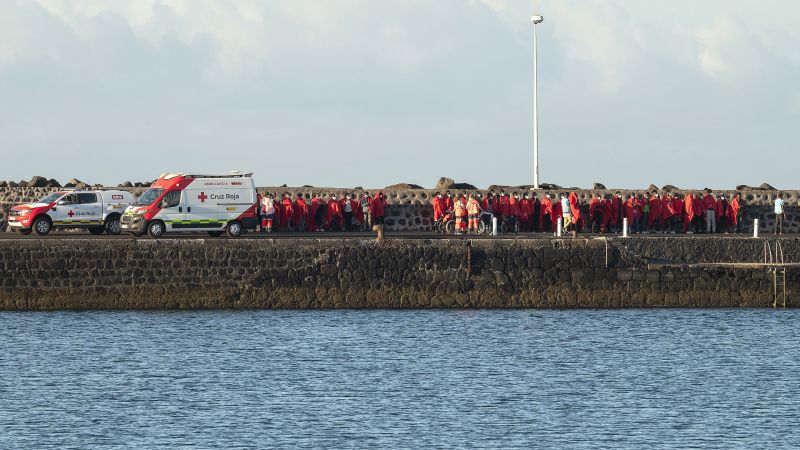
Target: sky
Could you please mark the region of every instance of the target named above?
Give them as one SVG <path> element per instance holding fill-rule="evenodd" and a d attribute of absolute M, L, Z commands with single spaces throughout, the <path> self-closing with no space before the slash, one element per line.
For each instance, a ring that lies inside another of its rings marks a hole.
<path fill-rule="evenodd" d="M 537 30 L 539 65 L 540 182 L 591 188 L 593 181 L 624 188 L 671 184 L 686 188 L 710 187 L 724 189 L 767 182 L 781 189 L 800 188 L 796 175 L 800 160 L 800 3 L 779 0 L 380 0 L 6 0 L 0 2 L 0 180 L 26 180 L 34 175 L 107 184 L 154 179 L 163 172 L 221 173 L 231 170 L 253 171 L 258 185 L 377 186 L 409 182 L 432 188 L 441 175 L 480 186 L 532 184 L 532 13 L 545 16 Z"/>

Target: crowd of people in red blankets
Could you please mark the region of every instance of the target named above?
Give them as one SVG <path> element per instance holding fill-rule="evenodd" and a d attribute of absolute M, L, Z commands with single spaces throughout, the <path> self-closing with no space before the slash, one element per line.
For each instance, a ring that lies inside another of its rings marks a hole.
<path fill-rule="evenodd" d="M 510 194 L 503 192 L 471 195 L 469 200 L 462 192 L 453 196 L 449 190 L 443 195 L 437 192 L 432 201 L 434 220 L 442 220 L 451 215 L 462 215 L 461 220 L 456 220 L 464 232 L 469 221 L 463 219 L 475 211 L 469 211 L 470 202 L 479 204 L 481 212 L 490 214 L 499 220 L 501 231 L 508 230 L 507 224 L 518 223 L 520 232 L 550 232 L 556 229 L 560 217 L 565 230 L 581 231 L 588 226 L 596 233 L 618 233 L 622 231 L 623 218 L 627 218 L 629 232 L 690 233 L 705 233 L 738 232 L 743 202 L 737 193 L 729 200 L 721 193 L 715 196 L 709 191 L 685 195 L 668 192 L 663 195 L 655 191 L 649 196 L 641 194 L 628 194 L 626 198 L 618 191 L 615 195 L 594 193 L 588 204 L 588 224 L 584 220 L 576 193 L 561 193 L 560 198 L 553 198 L 549 192 L 539 201 L 536 193 Z"/>
<path fill-rule="evenodd" d="M 383 225 L 384 221 L 386 201 L 383 192 L 376 192 L 373 197 L 365 190 L 358 199 L 354 194 L 346 194 L 339 199 L 332 193 L 326 200 L 320 193 L 308 194 L 297 193 L 295 199 L 286 191 L 279 201 L 276 194 L 267 193 L 259 194 L 259 215 L 261 219 L 261 229 L 269 233 L 274 229 L 282 231 L 345 231 L 370 230 L 375 225 Z"/>

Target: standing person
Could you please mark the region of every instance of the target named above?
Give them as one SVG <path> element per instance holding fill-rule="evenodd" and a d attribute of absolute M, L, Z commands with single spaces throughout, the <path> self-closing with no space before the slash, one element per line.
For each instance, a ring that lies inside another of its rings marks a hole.
<path fill-rule="evenodd" d="M 719 193 L 717 198 L 716 205 L 715 213 L 716 225 L 716 232 L 719 233 L 728 232 L 727 215 L 728 203 L 723 193 Z"/>
<path fill-rule="evenodd" d="M 325 230 L 326 207 L 326 203 L 319 192 L 314 194 L 314 198 L 312 200 L 311 214 L 312 220 L 312 231 L 323 231 Z"/>
<path fill-rule="evenodd" d="M 509 198 L 505 208 L 505 219 L 507 223 L 507 228 L 514 231 L 515 235 L 519 227 L 519 223 L 521 214 L 521 209 L 519 203 L 519 195 L 515 193 L 509 197 Z"/>
<path fill-rule="evenodd" d="M 519 201 L 520 215 L 520 228 L 522 231 L 529 232 L 533 231 L 532 221 L 533 207 L 533 202 L 529 198 L 527 191 Z"/>
<path fill-rule="evenodd" d="M 696 233 L 703 233 L 704 228 L 705 216 L 705 203 L 704 198 L 701 192 L 697 192 L 693 202 L 694 212 L 694 225 Z"/>
<path fill-rule="evenodd" d="M 302 193 L 297 193 L 296 201 L 294 207 L 294 221 L 297 231 L 306 231 L 307 227 L 307 223 L 309 215 L 309 209 L 308 205 L 305 201 Z"/>
<path fill-rule="evenodd" d="M 536 192 L 533 192 L 532 197 L 532 209 L 530 221 L 531 225 L 531 231 L 537 232 L 540 231 L 540 223 L 539 218 L 540 216 L 541 204 Z"/>
<path fill-rule="evenodd" d="M 283 232 L 291 231 L 291 226 L 290 222 L 293 215 L 293 203 L 291 198 L 289 192 L 285 192 L 281 204 L 281 228 Z"/>
<path fill-rule="evenodd" d="M 690 234 L 693 232 L 690 226 L 694 220 L 694 210 L 695 212 L 694 203 L 694 195 L 691 192 L 687 193 L 683 203 L 684 205 L 684 234 Z"/>
<path fill-rule="evenodd" d="M 363 218 L 363 231 L 367 231 L 371 230 L 373 223 L 372 217 L 370 211 L 371 211 L 372 199 L 367 191 L 363 191 L 360 201 L 360 207 L 362 212 Z"/>
<path fill-rule="evenodd" d="M 438 192 L 436 192 L 431 201 L 432 206 L 433 210 L 433 219 L 434 223 L 439 222 L 445 214 L 442 195 Z"/>
<path fill-rule="evenodd" d="M 738 233 L 739 229 L 740 199 L 740 193 L 735 193 L 729 205 L 727 213 L 728 215 L 728 222 L 730 231 L 734 233 Z"/>
<path fill-rule="evenodd" d="M 622 231 L 622 223 L 625 209 L 623 199 L 620 191 L 617 191 L 612 199 L 612 210 L 614 230 L 613 231 L 618 233 Z"/>
<path fill-rule="evenodd" d="M 606 194 L 602 201 L 603 215 L 604 219 L 602 225 L 602 231 L 605 233 L 609 233 L 613 230 L 615 222 L 614 222 L 612 201 L 612 197 L 610 194 Z"/>
<path fill-rule="evenodd" d="M 661 198 L 659 193 L 654 191 L 650 199 L 650 214 L 648 219 L 649 221 L 648 227 L 652 230 L 656 232 L 661 232 L 662 227 L 663 207 L 663 202 Z"/>
<path fill-rule="evenodd" d="M 604 218 L 602 201 L 599 193 L 596 193 L 593 198 L 589 202 L 589 217 L 591 225 L 591 231 L 594 233 L 598 233 L 602 232 Z"/>
<path fill-rule="evenodd" d="M 582 230 L 583 224 L 583 219 L 580 210 L 579 206 L 578 197 L 575 192 L 571 192 L 568 197 L 568 201 L 571 218 L 571 226 L 573 234 L 573 238 L 577 238 L 577 233 Z"/>
<path fill-rule="evenodd" d="M 661 217 L 661 226 L 664 233 L 668 233 L 675 234 L 675 216 L 676 214 L 674 202 L 669 191 L 661 201 L 661 208 L 662 212 Z"/>
<path fill-rule="evenodd" d="M 343 225 L 344 231 L 348 232 L 352 231 L 353 221 L 355 210 L 351 201 L 350 194 L 346 194 L 344 198 L 342 199 L 341 204 L 343 216 Z"/>
<path fill-rule="evenodd" d="M 497 196 L 495 197 L 495 201 L 493 205 L 493 212 L 498 221 L 500 228 L 500 233 L 504 232 L 503 227 L 505 211 L 507 200 L 504 190 L 501 190 Z"/>
<path fill-rule="evenodd" d="M 328 201 L 327 206 L 327 228 L 331 231 L 341 231 L 342 227 L 343 217 L 341 208 L 341 204 L 337 200 L 335 194 L 331 194 Z"/>
<path fill-rule="evenodd" d="M 469 199 L 466 204 L 466 208 L 468 216 L 468 232 L 477 234 L 480 217 L 480 212 L 481 210 L 479 202 L 476 199 L 474 194 L 469 194 Z"/>
<path fill-rule="evenodd" d="M 466 205 L 461 196 L 458 196 L 454 201 L 455 228 L 455 234 L 462 234 L 462 229 L 464 226 L 464 220 L 467 216 Z"/>
<path fill-rule="evenodd" d="M 776 219 L 775 222 L 775 233 L 782 235 L 782 226 L 784 219 L 784 208 L 785 202 L 782 198 L 782 194 L 778 193 L 776 198 L 774 202 L 774 211 Z"/>
<path fill-rule="evenodd" d="M 560 205 L 562 220 L 562 231 L 565 232 L 568 230 L 572 222 L 571 213 L 570 202 L 565 193 L 560 193 Z"/>
<path fill-rule="evenodd" d="M 675 225 L 674 232 L 680 233 L 683 226 L 684 220 L 684 208 L 683 201 L 680 194 L 676 192 L 672 201 L 675 213 L 675 217 L 674 221 Z"/>
<path fill-rule="evenodd" d="M 703 206 L 705 214 L 706 233 L 714 233 L 716 230 L 716 201 L 710 191 L 709 189 L 703 199 Z"/>
<path fill-rule="evenodd" d="M 649 232 L 650 228 L 651 221 L 650 216 L 650 204 L 647 191 L 644 195 L 640 194 L 638 195 L 638 199 L 642 213 L 640 221 L 640 232 Z"/>
<path fill-rule="evenodd" d="M 385 207 L 386 205 L 383 193 L 379 190 L 375 195 L 371 205 L 370 214 L 374 223 L 373 228 L 377 233 L 377 240 L 382 241 L 384 237 L 384 231 L 385 223 L 384 225 Z"/>
<path fill-rule="evenodd" d="M 265 193 L 261 201 L 261 209 L 263 218 L 262 221 L 262 229 L 268 233 L 272 233 L 273 224 L 275 213 L 275 204 L 274 199 L 269 193 Z"/>
<path fill-rule="evenodd" d="M 638 224 L 640 213 L 641 213 L 639 204 L 635 194 L 629 194 L 628 199 L 625 204 L 625 218 L 627 218 L 631 233 L 634 233 L 638 231 Z"/>
<path fill-rule="evenodd" d="M 492 192 L 488 193 L 487 194 L 481 202 L 481 207 L 483 211 L 493 215 L 494 211 L 493 206 L 494 200 L 494 196 Z"/>
<path fill-rule="evenodd" d="M 539 226 L 539 230 L 545 232 L 550 232 L 552 228 L 551 227 L 551 219 L 553 212 L 553 207 L 549 192 L 548 194 L 547 192 L 542 200 L 540 209 Z"/>

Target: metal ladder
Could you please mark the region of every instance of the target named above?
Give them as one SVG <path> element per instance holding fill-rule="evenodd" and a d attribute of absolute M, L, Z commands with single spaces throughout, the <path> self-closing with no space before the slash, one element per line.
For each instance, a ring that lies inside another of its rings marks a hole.
<path fill-rule="evenodd" d="M 781 243 L 778 240 L 775 244 L 775 250 L 773 255 L 772 246 L 767 242 L 764 243 L 764 264 L 768 266 L 769 270 L 772 274 L 773 288 L 773 308 L 777 308 L 780 303 L 785 310 L 787 303 L 788 296 L 787 281 L 787 271 L 783 248 Z"/>

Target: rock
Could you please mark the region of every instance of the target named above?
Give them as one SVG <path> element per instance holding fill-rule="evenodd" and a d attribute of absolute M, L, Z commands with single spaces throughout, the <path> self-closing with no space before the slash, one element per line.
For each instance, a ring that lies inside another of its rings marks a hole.
<path fill-rule="evenodd" d="M 766 190 L 771 190 L 773 191 L 777 189 L 767 183 L 762 183 L 759 187 L 759 189 Z"/>
<path fill-rule="evenodd" d="M 437 183 L 434 188 L 436 190 L 445 190 L 450 189 L 450 186 L 456 182 L 452 179 L 444 177 L 441 177 Z"/>
<path fill-rule="evenodd" d="M 540 189 L 547 190 L 558 190 L 563 189 L 562 187 L 556 184 L 544 183 L 540 183 Z"/>
<path fill-rule="evenodd" d="M 605 190 L 607 189 L 605 185 L 601 183 L 597 182 L 596 181 L 593 185 L 592 189 L 595 190 Z"/>
<path fill-rule="evenodd" d="M 656 185 L 652 184 L 648 187 L 648 192 L 659 191 L 659 189 Z"/>
<path fill-rule="evenodd" d="M 18 184 L 19 187 L 28 187 L 28 182 L 24 180 L 21 180 Z"/>
<path fill-rule="evenodd" d="M 747 185 L 737 185 L 736 188 L 736 190 L 740 191 L 745 190 L 752 190 L 756 189 L 752 187 Z"/>
<path fill-rule="evenodd" d="M 41 176 L 35 176 L 27 183 L 27 187 L 47 187 L 48 180 L 45 178 Z"/>
<path fill-rule="evenodd" d="M 78 187 L 79 185 L 83 185 L 87 184 L 77 179 L 72 179 L 70 180 L 63 186 L 67 188 L 71 188 Z"/>
<path fill-rule="evenodd" d="M 398 190 L 419 189 L 424 189 L 424 188 L 420 186 L 415 184 L 403 183 L 398 183 L 400 184 L 389 185 L 391 186 L 387 186 L 383 189 L 388 190 Z"/>
<path fill-rule="evenodd" d="M 0 188 L 5 188 L 9 187 L 8 183 L 5 181 L 0 181 Z"/>
<path fill-rule="evenodd" d="M 8 181 L 7 183 L 8 187 L 14 188 L 19 187 L 19 184 L 13 181 Z"/>
<path fill-rule="evenodd" d="M 356 190 L 360 191 L 365 189 L 361 186 L 357 186 L 352 189 Z"/>
<path fill-rule="evenodd" d="M 304 188 L 311 188 L 315 187 L 311 185 L 306 185 L 308 184 L 301 186 Z"/>
<path fill-rule="evenodd" d="M 476 189 L 478 188 L 471 184 L 467 183 L 454 183 L 449 186 L 449 189 L 466 190 L 478 190 Z"/>
<path fill-rule="evenodd" d="M 284 184 L 279 187 L 288 187 L 287 184 Z"/>
<path fill-rule="evenodd" d="M 93 187 L 98 188 L 102 188 L 105 186 L 103 185 L 98 183 L 93 185 L 91 186 Z"/>
<path fill-rule="evenodd" d="M 118 187 L 123 187 L 127 188 L 129 187 L 133 187 L 133 185 L 130 181 L 126 181 L 118 185 Z"/>
<path fill-rule="evenodd" d="M 60 188 L 61 186 L 61 185 L 58 181 L 54 179 L 50 179 L 47 183 L 47 187 L 51 187 Z"/>
<path fill-rule="evenodd" d="M 680 189 L 673 185 L 666 184 L 668 185 L 663 186 L 662 190 L 667 191 L 676 191 L 680 190 Z"/>

